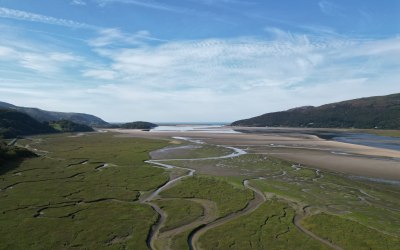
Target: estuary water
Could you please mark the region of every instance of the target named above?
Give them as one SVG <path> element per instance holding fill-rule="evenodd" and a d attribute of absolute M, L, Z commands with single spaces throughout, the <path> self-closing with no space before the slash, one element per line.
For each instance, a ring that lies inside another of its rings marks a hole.
<path fill-rule="evenodd" d="M 392 137 L 376 135 L 371 134 L 359 133 L 341 133 L 334 136 L 333 135 L 332 140 L 347 143 L 362 145 L 380 148 L 382 148 L 400 151 L 400 138 L 396 137 Z"/>
<path fill-rule="evenodd" d="M 214 133 L 227 133 L 231 134 L 236 133 L 241 133 L 233 130 L 233 129 L 226 127 L 222 125 L 162 125 L 150 130 L 150 132 L 193 132 Z"/>
<path fill-rule="evenodd" d="M 393 137 L 376 135 L 372 134 L 362 133 L 342 132 L 322 131 L 316 131 L 312 132 L 308 131 L 301 131 L 307 134 L 313 134 L 318 136 L 324 139 L 347 143 L 374 147 L 387 149 L 396 150 L 400 151 L 400 137 Z M 213 133 L 221 133 L 232 134 L 243 133 L 230 128 L 223 125 L 218 125 L 212 124 L 208 125 L 204 124 L 196 125 L 191 124 L 187 125 L 181 124 L 176 125 L 162 125 L 150 130 L 150 132 L 190 132 Z M 267 130 L 263 130 L 260 132 L 270 132 L 274 133 L 278 132 L 280 133 L 284 132 L 289 134 L 292 133 L 299 133 L 299 130 L 283 130 L 274 128 L 270 128 Z M 247 133 L 250 131 L 246 131 Z"/>

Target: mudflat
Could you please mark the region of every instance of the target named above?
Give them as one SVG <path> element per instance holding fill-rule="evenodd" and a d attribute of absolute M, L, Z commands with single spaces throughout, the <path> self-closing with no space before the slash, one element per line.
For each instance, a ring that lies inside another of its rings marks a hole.
<path fill-rule="evenodd" d="M 194 131 L 180 132 L 170 131 L 164 132 L 113 129 L 112 131 L 117 132 L 123 137 L 137 137 L 148 138 L 169 139 L 172 137 L 189 137 L 195 139 L 200 139 L 208 144 L 214 145 L 233 146 L 243 149 L 250 153 L 269 155 L 295 163 L 315 168 L 352 175 L 393 180 L 400 180 L 400 151 L 365 146 L 327 140 L 305 133 L 300 130 L 287 131 L 280 133 L 258 130 L 257 133 L 251 133 L 253 128 L 247 128 L 249 133 L 207 133 Z"/>

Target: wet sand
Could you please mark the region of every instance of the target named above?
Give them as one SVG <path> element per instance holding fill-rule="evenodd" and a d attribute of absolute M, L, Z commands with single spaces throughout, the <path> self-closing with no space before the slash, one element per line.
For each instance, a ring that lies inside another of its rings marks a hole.
<path fill-rule="evenodd" d="M 151 132 L 135 130 L 130 130 L 110 129 L 109 131 L 121 133 L 117 136 L 128 137 L 136 137 L 160 139 L 170 139 L 175 136 L 186 137 L 201 139 L 209 144 L 240 147 L 251 153 L 263 154 L 287 160 L 307 166 L 320 169 L 352 175 L 393 180 L 400 180 L 400 151 L 372 147 L 325 140 L 313 135 L 301 133 L 301 130 L 297 131 L 281 133 L 271 133 L 267 131 L 262 131 L 257 133 L 241 134 L 228 134 L 214 133 L 192 132 Z"/>

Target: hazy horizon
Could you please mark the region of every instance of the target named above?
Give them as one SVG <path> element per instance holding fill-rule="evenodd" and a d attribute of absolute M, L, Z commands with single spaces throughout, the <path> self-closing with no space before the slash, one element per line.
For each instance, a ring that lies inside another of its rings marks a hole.
<path fill-rule="evenodd" d="M 376 1 L 314 0 L 304 2 L 294 1 L 271 2 L 256 0 L 190 0 L 186 1 L 132 0 L 102 0 L 26 1 L 2 0 L 0 4 L 0 100 L 19 106 L 35 107 L 47 110 L 90 113 L 110 122 L 125 122 L 139 120 L 175 123 L 179 121 L 225 121 L 229 122 L 263 114 L 308 105 L 316 106 L 356 98 L 399 93 L 400 67 L 400 2 L 392 0 L 381 2 Z"/>
<path fill-rule="evenodd" d="M 160 126 L 177 125 L 216 125 L 222 125 L 220 126 L 228 125 L 233 122 L 214 122 L 212 121 L 208 122 L 198 121 L 199 122 L 193 121 L 184 121 L 166 122 L 148 121 L 154 123 Z M 122 124 L 130 121 L 117 122 L 107 121 L 108 122 L 112 124 Z"/>

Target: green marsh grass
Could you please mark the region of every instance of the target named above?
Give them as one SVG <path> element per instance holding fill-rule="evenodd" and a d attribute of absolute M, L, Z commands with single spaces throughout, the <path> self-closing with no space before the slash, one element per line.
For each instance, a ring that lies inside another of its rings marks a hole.
<path fill-rule="evenodd" d="M 197 198 L 210 200 L 216 203 L 218 208 L 218 215 L 221 217 L 225 216 L 233 212 L 243 209 L 253 197 L 253 193 L 249 190 L 219 179 L 218 178 L 201 176 L 194 176 L 183 180 L 177 185 L 162 192 L 160 196 L 167 198 Z"/>
<path fill-rule="evenodd" d="M 344 249 L 399 249 L 400 243 L 400 238 L 389 235 L 365 226 L 354 221 L 342 218 L 342 217 L 322 213 L 305 218 L 302 223 L 305 227 L 319 236 L 332 242 L 335 244 L 340 246 Z"/>
<path fill-rule="evenodd" d="M 210 230 L 200 237 L 199 243 L 202 249 L 310 249 L 328 249 L 322 244 L 299 231 L 292 223 L 294 215 L 294 210 L 287 206 L 285 203 L 274 200 L 270 200 L 261 205 L 257 210 L 250 214 L 237 219 Z"/>
<path fill-rule="evenodd" d="M 160 200 L 156 202 L 159 206 L 166 214 L 166 219 L 165 223 L 161 229 L 161 232 L 170 230 L 178 227 L 192 222 L 199 218 L 203 215 L 203 207 L 199 204 L 193 201 L 181 199 L 173 199 L 169 200 Z"/>
<path fill-rule="evenodd" d="M 386 234 L 400 237 L 400 187 L 395 185 L 359 179 L 345 176 L 345 175 L 317 170 L 303 166 L 299 170 L 291 166 L 294 164 L 267 156 L 248 154 L 236 158 L 219 160 L 200 161 L 188 162 L 176 162 L 185 167 L 192 167 L 199 170 L 206 168 L 221 169 L 221 174 L 228 170 L 230 175 L 236 176 L 237 180 L 250 179 L 253 186 L 266 193 L 268 197 L 277 197 L 281 200 L 286 200 L 287 204 L 296 209 L 309 205 L 313 211 L 324 211 L 348 219 L 348 223 L 357 223 L 370 229 L 380 231 Z M 332 221 L 325 221 L 327 228 Z M 232 177 L 217 177 L 223 179 Z"/>
<path fill-rule="evenodd" d="M 69 135 L 38 136 L 16 142 L 42 154 L 41 157 L 25 160 L 0 176 L 0 249 L 67 249 L 71 248 L 86 249 L 119 249 L 123 248 L 136 249 L 147 249 L 146 240 L 148 232 L 157 219 L 157 215 L 150 206 L 141 204 L 137 200 L 141 192 L 153 190 L 167 181 L 169 177 L 163 169 L 154 167 L 144 163 L 148 158 L 149 152 L 167 145 L 167 141 L 163 141 L 129 138 L 118 138 L 111 134 L 99 134 L 92 133 L 77 137 L 69 137 Z"/>

